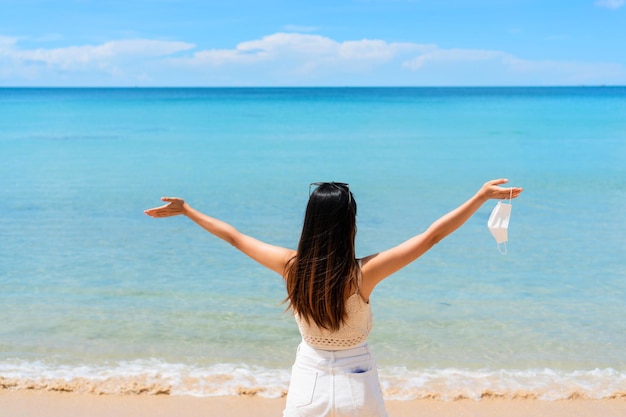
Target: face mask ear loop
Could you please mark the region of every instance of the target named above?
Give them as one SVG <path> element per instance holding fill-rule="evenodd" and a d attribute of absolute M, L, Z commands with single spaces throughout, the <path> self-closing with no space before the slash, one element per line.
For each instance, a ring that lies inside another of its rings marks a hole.
<path fill-rule="evenodd" d="M 498 244 L 498 250 L 500 254 L 505 255 L 507 254 L 507 242 L 503 242 L 502 244 Z M 513 205 L 512 204 L 512 187 L 510 191 L 509 204 Z"/>
<path fill-rule="evenodd" d="M 506 242 L 501 243 L 503 244 L 499 244 L 497 245 L 499 253 L 503 255 L 506 255 L 507 253 L 507 246 Z M 501 248 L 503 247 L 504 249 Z"/>

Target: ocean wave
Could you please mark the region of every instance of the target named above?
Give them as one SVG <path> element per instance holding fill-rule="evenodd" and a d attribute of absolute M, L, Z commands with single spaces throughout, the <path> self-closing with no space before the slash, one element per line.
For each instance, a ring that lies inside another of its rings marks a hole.
<path fill-rule="evenodd" d="M 560 371 L 549 369 L 509 370 L 470 370 L 448 369 L 410 370 L 404 368 L 388 368 L 379 370 L 381 382 L 386 398 L 398 400 L 425 399 L 454 400 L 465 399 L 478 400 L 488 398 L 554 400 L 579 399 L 603 399 L 626 398 L 626 373 L 610 369 L 598 369 L 586 371 Z"/>
<path fill-rule="evenodd" d="M 29 390 L 41 390 L 101 394 L 124 394 L 214 396 L 258 395 L 269 398 L 276 398 L 286 395 L 290 375 L 288 370 L 278 370 L 244 365 L 226 364 L 218 364 L 206 367 L 201 367 L 182 364 L 173 364 L 154 359 L 122 362 L 111 365 L 84 365 L 76 366 L 47 364 L 41 361 L 31 362 L 16 360 L 0 363 L 0 389 Z"/>
<path fill-rule="evenodd" d="M 268 398 L 277 398 L 285 396 L 288 389 L 290 374 L 289 369 L 272 369 L 242 364 L 217 364 L 203 367 L 184 364 L 174 364 L 154 359 L 120 362 L 110 365 L 67 365 L 19 360 L 0 361 L 0 390 L 38 390 L 89 393 L 101 395 L 171 395 L 204 397 L 215 396 L 258 396 Z M 391 400 L 434 399 L 448 401 L 463 399 L 479 400 L 489 398 L 554 400 L 577 399 L 605 399 L 626 398 L 626 373 L 612 369 L 598 369 L 586 371 L 558 371 L 550 369 L 520 370 L 476 370 L 442 369 L 411 370 L 399 367 L 379 368 L 380 379 L 385 398 Z"/>

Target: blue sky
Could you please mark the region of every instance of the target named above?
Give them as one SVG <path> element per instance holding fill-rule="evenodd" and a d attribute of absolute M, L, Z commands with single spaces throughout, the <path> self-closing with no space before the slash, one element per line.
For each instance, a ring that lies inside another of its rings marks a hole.
<path fill-rule="evenodd" d="M 217 1 L 181 0 L 0 0 L 0 86 L 339 86 L 610 85 L 626 85 L 626 0 L 315 0 L 225 0 Z"/>

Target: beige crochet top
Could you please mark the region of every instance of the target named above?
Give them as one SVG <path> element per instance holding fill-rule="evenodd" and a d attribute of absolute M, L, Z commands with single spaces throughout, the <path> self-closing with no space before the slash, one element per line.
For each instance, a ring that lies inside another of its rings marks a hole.
<path fill-rule="evenodd" d="M 340 329 L 336 331 L 331 331 L 326 329 L 320 328 L 313 322 L 309 325 L 306 321 L 301 319 L 298 314 L 294 314 L 300 332 L 304 341 L 311 346 L 317 349 L 328 350 L 344 350 L 353 348 L 361 345 L 365 343 L 372 327 L 372 316 L 370 304 L 361 297 L 358 287 L 357 291 L 346 299 L 346 310 L 347 316 L 345 321 Z M 359 275 L 359 287 L 361 278 Z"/>

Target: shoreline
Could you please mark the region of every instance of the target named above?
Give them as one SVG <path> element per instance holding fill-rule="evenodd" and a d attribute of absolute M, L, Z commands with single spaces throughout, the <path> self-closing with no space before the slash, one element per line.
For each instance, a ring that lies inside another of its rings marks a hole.
<path fill-rule="evenodd" d="M 0 407 L 4 415 L 15 417 L 83 417 L 87 415 L 91 417 L 195 417 L 208 416 L 231 417 L 267 417 L 280 416 L 284 406 L 285 398 L 270 399 L 253 396 L 198 397 L 184 396 L 152 395 L 103 395 L 42 391 L 18 391 L 3 389 L 0 393 Z M 443 401 L 430 399 L 400 401 L 396 400 L 386 401 L 389 417 L 407 417 L 412 416 L 429 417 L 504 417 L 562 417 L 585 416 L 620 417 L 626 415 L 626 397 L 601 400 L 575 399 L 550 401 L 533 399 L 496 399 Z"/>
<path fill-rule="evenodd" d="M 152 361 L 129 362 L 115 366 L 74 366 L 58 365 L 50 366 L 40 362 L 10 361 L 0 362 L 0 392 L 55 392 L 104 396 L 161 396 L 207 398 L 248 396 L 269 399 L 283 398 L 287 393 L 290 375 L 288 369 L 269 369 L 230 364 L 217 364 L 206 368 Z M 472 401 L 491 400 L 535 400 L 539 401 L 596 400 L 626 399 L 626 373 L 611 369 L 567 372 L 543 369 L 489 371 L 485 370 L 445 369 L 414 370 L 386 368 L 378 368 L 384 397 L 388 401 L 436 400 L 442 402 L 468 400 Z"/>

